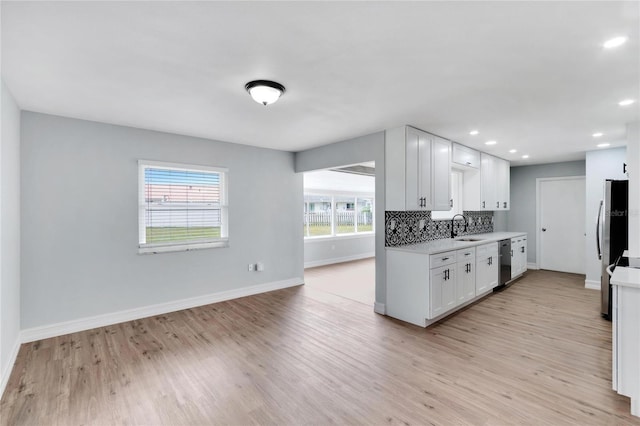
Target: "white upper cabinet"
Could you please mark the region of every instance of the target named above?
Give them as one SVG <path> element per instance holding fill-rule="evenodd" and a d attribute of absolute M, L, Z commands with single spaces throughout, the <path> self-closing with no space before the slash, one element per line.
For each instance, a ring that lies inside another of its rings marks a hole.
<path fill-rule="evenodd" d="M 453 206 L 453 201 L 451 197 L 451 142 L 441 138 L 432 136 L 432 179 L 433 183 L 432 188 L 432 196 L 433 202 L 430 210 L 441 211 L 449 211 Z"/>
<path fill-rule="evenodd" d="M 510 162 L 490 155 L 485 153 L 480 153 L 480 170 L 475 170 L 471 169 L 464 172 L 464 177 L 463 190 L 464 194 L 463 201 L 463 209 L 469 211 L 483 211 L 510 210 Z"/>
<path fill-rule="evenodd" d="M 509 161 L 498 158 L 495 159 L 496 171 L 496 192 L 497 210 L 510 210 L 510 165 Z"/>
<path fill-rule="evenodd" d="M 405 209 L 408 210 L 426 210 L 428 205 L 432 199 L 431 188 L 432 190 L 431 175 L 428 165 L 431 165 L 431 143 L 427 134 L 412 128 L 406 128 L 405 157 Z"/>
<path fill-rule="evenodd" d="M 480 166 L 480 152 L 473 149 L 457 143 L 452 143 L 452 162 L 455 164 L 470 168 L 478 169 Z"/>
<path fill-rule="evenodd" d="M 386 210 L 449 210 L 451 206 L 450 172 L 451 168 L 451 142 L 409 126 L 399 127 L 385 131 L 385 175 L 386 197 Z"/>
<path fill-rule="evenodd" d="M 496 157 L 494 157 L 485 153 L 481 153 L 481 167 L 480 171 L 481 177 L 481 186 L 480 190 L 481 198 L 480 210 L 497 210 L 497 176 Z"/>

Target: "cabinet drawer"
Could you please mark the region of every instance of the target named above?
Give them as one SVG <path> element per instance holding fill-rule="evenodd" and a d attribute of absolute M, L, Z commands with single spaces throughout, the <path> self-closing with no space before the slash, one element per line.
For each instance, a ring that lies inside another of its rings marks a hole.
<path fill-rule="evenodd" d="M 464 262 L 468 260 L 474 260 L 476 255 L 476 250 L 474 246 L 470 248 L 457 250 L 456 253 L 456 258 L 458 262 Z"/>
<path fill-rule="evenodd" d="M 480 152 L 470 148 L 456 143 L 454 142 L 452 152 L 452 160 L 453 162 L 467 167 L 478 168 L 480 167 Z"/>
<path fill-rule="evenodd" d="M 456 252 L 454 251 L 447 252 L 433 255 L 430 256 L 430 267 L 431 269 L 451 264 L 456 263 Z"/>
<path fill-rule="evenodd" d="M 489 256 L 493 255 L 497 255 L 498 251 L 498 244 L 494 242 L 494 243 L 485 244 L 480 246 L 476 246 L 476 256 L 478 257 L 486 255 Z"/>

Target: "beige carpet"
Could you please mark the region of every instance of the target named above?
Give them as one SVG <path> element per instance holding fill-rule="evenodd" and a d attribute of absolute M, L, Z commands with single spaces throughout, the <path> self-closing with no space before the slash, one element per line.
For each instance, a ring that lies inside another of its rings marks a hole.
<path fill-rule="evenodd" d="M 312 288 L 343 297 L 372 306 L 375 301 L 375 257 L 366 259 L 323 266 L 305 269 L 305 285 Z"/>

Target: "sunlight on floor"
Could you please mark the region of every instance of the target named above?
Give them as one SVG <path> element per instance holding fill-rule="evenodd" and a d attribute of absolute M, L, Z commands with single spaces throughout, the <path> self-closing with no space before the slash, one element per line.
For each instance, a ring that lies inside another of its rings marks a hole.
<path fill-rule="evenodd" d="M 372 306 L 375 301 L 375 257 L 366 259 L 323 266 L 305 269 L 305 285 L 315 289 L 343 297 Z"/>

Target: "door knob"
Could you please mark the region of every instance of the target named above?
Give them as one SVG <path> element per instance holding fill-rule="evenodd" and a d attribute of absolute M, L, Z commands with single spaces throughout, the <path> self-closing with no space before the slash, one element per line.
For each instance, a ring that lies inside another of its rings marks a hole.
<path fill-rule="evenodd" d="M 546 232 L 546 228 L 542 228 L 542 231 L 545 232 Z"/>

